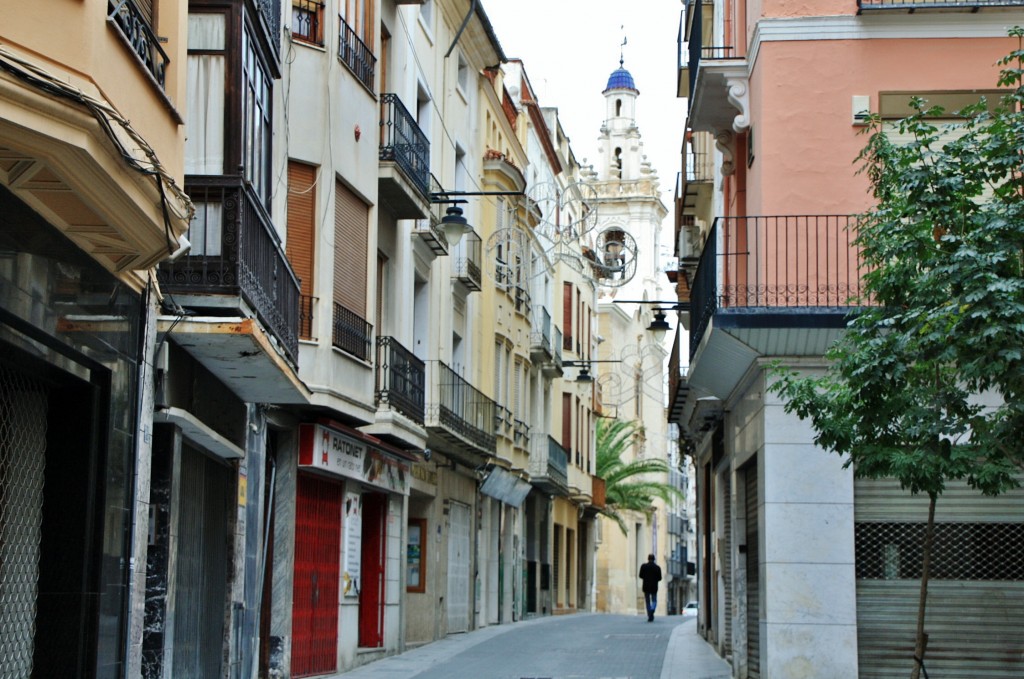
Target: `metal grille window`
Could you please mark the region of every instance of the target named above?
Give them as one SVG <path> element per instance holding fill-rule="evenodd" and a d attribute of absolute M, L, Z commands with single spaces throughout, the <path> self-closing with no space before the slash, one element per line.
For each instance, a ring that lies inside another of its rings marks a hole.
<path fill-rule="evenodd" d="M 0 366 L 0 564 L 4 564 L 0 572 L 0 667 L 4 668 L 3 676 L 28 676 L 32 670 L 35 629 L 37 585 L 39 576 L 43 489 L 43 474 L 45 461 L 47 396 L 41 383 Z"/>
<path fill-rule="evenodd" d="M 323 46 L 324 42 L 323 35 L 323 25 L 324 3 L 316 0 L 293 0 L 291 32 L 293 37 L 300 41 Z"/>
<path fill-rule="evenodd" d="M 930 579 L 943 580 L 1024 581 L 1024 523 L 965 523 L 941 522 L 936 524 L 930 574 Z M 919 579 L 921 575 L 921 550 L 927 525 L 922 522 L 863 522 L 855 525 L 856 550 L 856 578 L 861 579 Z"/>

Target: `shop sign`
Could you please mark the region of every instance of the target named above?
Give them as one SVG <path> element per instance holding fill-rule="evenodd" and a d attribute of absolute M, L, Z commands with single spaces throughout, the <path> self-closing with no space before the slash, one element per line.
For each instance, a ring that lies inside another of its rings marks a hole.
<path fill-rule="evenodd" d="M 320 424 L 301 424 L 300 429 L 299 466 L 357 480 L 396 493 L 409 494 L 409 466 L 372 447 L 366 442 Z"/>

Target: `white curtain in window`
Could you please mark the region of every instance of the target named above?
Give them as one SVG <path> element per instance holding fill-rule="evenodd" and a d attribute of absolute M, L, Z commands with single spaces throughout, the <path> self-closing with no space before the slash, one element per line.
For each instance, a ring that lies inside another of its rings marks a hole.
<path fill-rule="evenodd" d="M 190 54 L 187 59 L 186 158 L 186 174 L 224 174 L 224 122 L 225 68 L 223 55 L 213 54 Z M 223 14 L 194 14 L 189 15 L 188 50 L 223 51 L 225 46 L 225 18 Z"/>
<path fill-rule="evenodd" d="M 188 55 L 187 72 L 188 101 L 186 115 L 186 174 L 217 175 L 224 174 L 224 96 L 225 90 L 224 57 L 219 55 Z"/>

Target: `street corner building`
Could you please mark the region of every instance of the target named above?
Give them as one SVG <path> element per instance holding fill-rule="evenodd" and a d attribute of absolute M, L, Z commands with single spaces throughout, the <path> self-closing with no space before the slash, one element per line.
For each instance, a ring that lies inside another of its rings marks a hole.
<path fill-rule="evenodd" d="M 683 448 L 695 464 L 699 632 L 732 662 L 734 677 L 888 677 L 912 670 L 919 590 L 921 542 L 928 514 L 926 498 L 910 496 L 896 481 L 856 478 L 840 457 L 815 446 L 815 432 L 769 390 L 774 361 L 808 375 L 825 370 L 825 351 L 842 333 L 862 286 L 855 217 L 872 206 L 867 177 L 857 173 L 856 160 L 867 139 L 862 133 L 872 112 L 893 140 L 903 142 L 896 121 L 908 115 L 911 95 L 954 112 L 984 94 L 994 103 L 999 60 L 1018 46 L 1006 31 L 1024 20 L 1020 2 L 978 3 L 870 0 L 804 7 L 784 16 L 770 7 L 717 0 L 685 3 L 679 26 L 678 94 L 688 105 L 675 209 L 679 294 L 687 336 L 680 335 L 671 360 L 669 418 L 682 429 Z M 929 587 L 927 672 L 944 677 L 1015 676 L 1024 673 L 1021 653 L 1024 580 L 1019 546 L 1024 507 L 1019 489 L 991 499 L 958 482 L 948 485 L 936 511 L 936 559 Z"/>

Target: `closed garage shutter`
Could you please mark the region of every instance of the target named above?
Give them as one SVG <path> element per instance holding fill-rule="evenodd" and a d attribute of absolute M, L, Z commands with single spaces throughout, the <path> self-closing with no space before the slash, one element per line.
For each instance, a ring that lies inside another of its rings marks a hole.
<path fill-rule="evenodd" d="M 468 506 L 460 503 L 453 502 L 450 504 L 449 521 L 447 604 L 448 633 L 468 631 L 470 610 L 470 538 L 471 532 L 470 511 Z"/>
<path fill-rule="evenodd" d="M 230 469 L 184 444 L 181 459 L 179 532 L 174 602 L 173 655 L 173 674 L 176 678 L 191 679 L 220 676 L 224 639 L 225 604 L 227 588 L 229 487 L 232 481 Z"/>
<path fill-rule="evenodd" d="M 1024 490 L 1017 490 L 996 498 L 985 497 L 961 483 L 951 483 L 936 505 L 936 530 L 925 624 L 929 637 L 924 666 L 931 676 L 946 679 L 973 679 L 1024 676 L 1024 537 Z M 861 678 L 880 678 L 907 674 L 912 669 L 920 579 L 921 546 L 927 518 L 927 497 L 912 497 L 893 481 L 857 479 L 855 491 L 858 652 Z"/>

